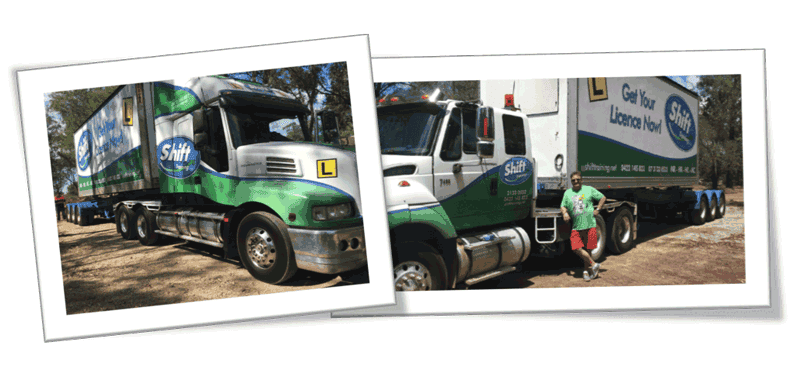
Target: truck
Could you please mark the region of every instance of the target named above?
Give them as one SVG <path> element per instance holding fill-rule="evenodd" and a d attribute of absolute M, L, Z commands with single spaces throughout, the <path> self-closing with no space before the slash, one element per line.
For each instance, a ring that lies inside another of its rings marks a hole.
<path fill-rule="evenodd" d="M 670 221 L 681 218 L 698 225 L 725 215 L 725 198 L 722 190 L 692 190 L 698 181 L 697 148 L 699 96 L 665 77 L 608 78 L 513 80 L 481 80 L 478 99 L 470 100 L 436 99 L 435 94 L 420 101 L 401 102 L 394 98 L 379 101 L 378 114 L 387 207 L 394 264 L 395 290 L 418 291 L 467 287 L 521 268 L 529 256 L 554 257 L 566 254 L 571 227 L 560 215 L 561 202 L 572 172 L 580 172 L 585 184 L 596 188 L 608 198 L 597 219 L 598 245 L 590 253 L 593 260 L 600 260 L 606 252 L 621 254 L 635 246 L 639 219 Z"/>
<path fill-rule="evenodd" d="M 254 278 L 272 284 L 284 282 L 299 269 L 329 274 L 359 269 L 367 264 L 355 152 L 352 147 L 340 145 L 337 117 L 329 111 L 313 111 L 289 94 L 257 83 L 220 76 L 209 76 L 120 85 L 74 134 L 80 202 L 69 204 L 68 219 L 82 226 L 89 225 L 98 217 L 115 220 L 117 231 L 126 240 L 138 239 L 142 245 L 154 245 L 165 236 L 221 248 L 226 258 L 238 258 Z"/>

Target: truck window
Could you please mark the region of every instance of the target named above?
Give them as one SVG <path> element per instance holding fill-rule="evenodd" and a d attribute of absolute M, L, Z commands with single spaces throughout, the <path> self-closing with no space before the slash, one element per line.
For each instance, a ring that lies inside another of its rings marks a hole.
<path fill-rule="evenodd" d="M 396 105 L 378 108 L 378 114 L 379 135 L 382 154 L 415 155 L 429 155 L 437 126 L 443 112 L 441 108 L 432 104 L 414 103 L 410 104 Z"/>
<path fill-rule="evenodd" d="M 525 155 L 526 153 L 525 142 L 524 123 L 522 118 L 509 115 L 503 115 L 502 119 L 503 123 L 503 128 L 505 143 L 505 151 L 507 155 Z"/>
<path fill-rule="evenodd" d="M 301 119 L 298 114 L 282 114 L 266 112 L 262 109 L 244 108 L 240 111 L 235 108 L 229 108 L 225 110 L 230 128 L 233 147 L 236 148 L 247 145 L 280 141 L 306 141 L 301 126 Z"/>
<path fill-rule="evenodd" d="M 440 156 L 443 161 L 452 161 L 459 160 L 461 157 L 462 136 L 461 117 L 461 110 L 458 108 L 453 108 L 448 122 Z"/>
<path fill-rule="evenodd" d="M 463 109 L 462 133 L 463 143 L 463 152 L 469 154 L 477 154 L 477 138 L 476 134 L 477 118 L 477 110 L 473 109 Z"/>
<path fill-rule="evenodd" d="M 218 108 L 212 108 L 212 114 L 208 122 L 208 146 L 200 151 L 201 160 L 207 164 L 213 169 L 218 172 L 223 172 L 228 170 L 228 154 L 225 139 L 224 131 L 220 112 Z"/>

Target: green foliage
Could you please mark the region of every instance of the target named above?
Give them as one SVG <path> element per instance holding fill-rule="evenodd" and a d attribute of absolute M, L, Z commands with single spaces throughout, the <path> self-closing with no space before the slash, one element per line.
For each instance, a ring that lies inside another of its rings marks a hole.
<path fill-rule="evenodd" d="M 718 188 L 720 179 L 724 179 L 726 188 L 743 184 L 742 122 L 741 93 L 741 75 L 730 75 L 728 76 L 702 76 L 697 86 L 702 98 L 699 123 L 699 135 L 700 141 L 698 151 L 700 174 L 701 179 L 711 183 L 712 188 Z"/>
<path fill-rule="evenodd" d="M 53 189 L 55 195 L 61 195 L 63 186 L 70 184 L 68 191 L 72 192 L 72 186 L 76 186 L 73 191 L 77 192 L 77 182 L 75 178 L 76 164 L 73 135 L 93 113 L 111 94 L 118 87 L 101 87 L 103 88 L 84 89 L 52 93 L 48 95 L 45 104 L 47 112 L 47 124 L 50 153 L 51 171 L 53 178 Z"/>

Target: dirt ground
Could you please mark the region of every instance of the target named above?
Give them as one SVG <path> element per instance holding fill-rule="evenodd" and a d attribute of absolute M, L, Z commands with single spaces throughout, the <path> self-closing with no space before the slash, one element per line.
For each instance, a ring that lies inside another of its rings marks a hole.
<path fill-rule="evenodd" d="M 582 275 L 582 262 L 572 254 L 559 258 L 550 259 L 531 257 L 522 265 L 522 269 L 473 286 L 468 289 L 583 287 L 612 286 L 635 286 L 745 283 L 744 216 L 743 189 L 726 189 L 727 210 L 724 217 L 700 226 L 693 226 L 677 221 L 672 224 L 641 222 L 635 247 L 620 256 L 607 254 L 601 260 L 601 269 L 597 278 L 589 282 L 584 281 Z"/>
<path fill-rule="evenodd" d="M 67 314 L 85 313 L 119 309 L 274 293 L 366 283 L 368 279 L 366 267 L 358 270 L 339 275 L 326 275 L 299 270 L 294 277 L 278 286 L 267 284 L 254 279 L 238 261 L 221 258 L 222 249 L 172 239 L 162 240 L 158 246 L 143 246 L 136 240 L 131 241 L 122 239 L 112 221 L 97 219 L 94 225 L 83 227 L 64 221 L 58 223 L 59 238 Z"/>

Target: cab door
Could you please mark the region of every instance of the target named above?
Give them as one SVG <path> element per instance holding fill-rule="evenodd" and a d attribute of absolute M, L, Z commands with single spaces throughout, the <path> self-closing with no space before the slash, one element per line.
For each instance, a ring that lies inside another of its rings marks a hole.
<path fill-rule="evenodd" d="M 477 155 L 477 141 L 475 130 L 477 123 L 477 107 L 460 104 L 452 105 L 445 117 L 437 146 L 434 152 L 434 194 L 457 229 L 476 227 L 487 224 L 487 214 L 497 210 L 498 200 L 498 181 L 496 175 L 492 178 L 492 170 L 496 165 L 496 158 L 480 160 Z"/>

